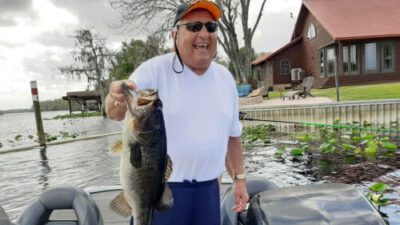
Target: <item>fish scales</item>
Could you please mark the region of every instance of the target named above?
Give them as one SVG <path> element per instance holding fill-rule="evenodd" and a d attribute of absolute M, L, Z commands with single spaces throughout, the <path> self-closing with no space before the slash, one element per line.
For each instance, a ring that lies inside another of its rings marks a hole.
<path fill-rule="evenodd" d="M 112 151 L 121 153 L 120 176 L 120 181 L 124 192 L 111 201 L 110 206 L 114 211 L 124 216 L 133 215 L 134 219 L 136 225 L 151 225 L 154 209 L 165 210 L 173 207 L 173 197 L 167 183 L 170 174 L 172 170 L 172 162 L 167 154 L 165 126 L 162 111 L 162 103 L 158 96 L 157 90 L 148 89 L 136 92 L 137 96 L 133 96 L 130 92 L 127 86 L 123 83 L 121 87 L 122 88 L 127 106 L 122 142 L 114 144 Z"/>

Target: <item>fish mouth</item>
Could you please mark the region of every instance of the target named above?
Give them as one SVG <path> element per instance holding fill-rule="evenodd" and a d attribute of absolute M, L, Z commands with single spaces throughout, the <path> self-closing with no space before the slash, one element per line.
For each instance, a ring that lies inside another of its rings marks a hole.
<path fill-rule="evenodd" d="M 130 113 L 136 116 L 138 114 L 136 114 L 132 104 L 133 103 L 135 102 L 135 98 L 131 93 L 131 89 L 129 89 L 128 85 L 124 82 L 122 82 L 121 85 L 121 87 L 125 101 L 127 105 L 127 109 L 131 112 Z M 134 92 L 137 97 L 137 93 L 135 90 Z"/>
<path fill-rule="evenodd" d="M 146 89 L 137 93 L 138 96 L 137 101 L 137 105 L 140 106 L 148 105 L 152 103 L 153 102 L 157 101 L 159 97 L 158 98 L 158 93 L 157 89 Z"/>

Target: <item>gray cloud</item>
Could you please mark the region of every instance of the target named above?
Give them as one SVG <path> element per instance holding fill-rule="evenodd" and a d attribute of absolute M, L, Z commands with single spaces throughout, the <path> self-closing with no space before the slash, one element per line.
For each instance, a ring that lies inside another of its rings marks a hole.
<path fill-rule="evenodd" d="M 261 35 L 254 34 L 253 43 L 256 52 L 272 52 L 280 48 L 289 43 L 292 33 L 294 26 L 295 20 L 291 19 L 289 15 L 285 13 L 267 13 L 262 19 L 257 29 L 261 32 Z"/>
<path fill-rule="evenodd" d="M 115 24 L 119 24 L 119 18 L 116 11 L 112 9 L 110 5 L 109 0 L 87 0 L 83 1 L 79 0 L 51 0 L 57 7 L 64 8 L 76 16 L 77 16 L 81 27 L 86 28 L 94 28 L 99 34 L 107 39 L 107 42 L 119 42 L 127 36 L 129 36 L 129 34 L 120 31 L 120 29 L 114 28 Z"/>
<path fill-rule="evenodd" d="M 71 36 L 73 34 L 67 34 L 57 31 L 53 31 L 49 32 L 46 32 L 42 33 L 34 39 L 37 41 L 37 42 L 46 46 L 55 46 L 63 48 L 70 48 L 74 46 L 74 42 Z"/>
<path fill-rule="evenodd" d="M 23 67 L 26 72 L 30 72 L 31 74 L 35 74 L 35 79 L 40 79 L 47 80 L 51 81 L 55 74 L 59 74 L 58 67 L 63 65 L 67 63 L 72 63 L 72 58 L 69 52 L 60 53 L 56 53 L 48 50 L 41 53 L 43 54 L 38 55 L 33 58 L 29 58 L 25 57 L 22 62 Z"/>
<path fill-rule="evenodd" d="M 0 27 L 3 27 L 14 26 L 18 24 L 16 22 L 15 19 L 12 18 L 0 17 Z"/>
<path fill-rule="evenodd" d="M 12 43 L 7 41 L 1 40 L 0 41 L 0 46 L 3 47 L 10 48 L 21 47 L 21 44 Z"/>
<path fill-rule="evenodd" d="M 1 5 L 0 9 L 0 13 L 9 12 L 23 12 L 29 10 L 32 6 L 32 0 L 0 0 L 0 5 Z"/>
<path fill-rule="evenodd" d="M 17 17 L 23 17 L 27 19 L 36 20 L 38 17 L 33 10 L 32 5 L 32 0 L 0 0 L 0 27 L 8 27 L 17 25 L 17 23 L 15 19 Z"/>
<path fill-rule="evenodd" d="M 60 98 L 68 91 L 83 90 L 83 87 L 86 87 L 86 80 L 78 80 L 69 78 L 66 76 L 61 74 L 58 69 L 59 67 L 73 64 L 73 60 L 70 52 L 66 51 L 62 53 L 56 53 L 49 50 L 34 58 L 24 58 L 22 64 L 25 72 L 30 74 L 29 79 L 37 81 L 41 88 L 41 100 L 46 100 Z"/>

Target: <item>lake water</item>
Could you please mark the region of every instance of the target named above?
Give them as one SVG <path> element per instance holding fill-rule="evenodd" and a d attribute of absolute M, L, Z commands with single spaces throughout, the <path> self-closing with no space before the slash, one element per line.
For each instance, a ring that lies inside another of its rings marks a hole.
<path fill-rule="evenodd" d="M 42 112 L 44 132 L 52 136 L 57 136 L 57 140 L 63 140 L 64 138 L 60 132 L 66 132 L 70 135 L 74 134 L 78 137 L 90 136 L 91 135 L 108 133 L 121 130 L 121 124 L 101 117 L 76 118 L 72 119 L 51 119 L 59 115 L 67 115 L 69 111 L 53 111 L 51 112 Z M 28 113 L 5 114 L 0 117 L 0 142 L 3 146 L 0 150 L 21 146 L 38 144 L 34 141 L 37 139 L 37 131 L 34 113 L 30 112 Z M 19 139 L 15 139 L 18 135 L 22 135 Z M 30 134 L 32 138 L 29 137 Z"/>
<path fill-rule="evenodd" d="M 50 146 L 45 150 L 36 149 L 19 152 L 0 154 L 0 203 L 14 222 L 30 202 L 36 199 L 42 191 L 50 187 L 62 185 L 74 185 L 82 188 L 115 185 L 119 185 L 119 158 L 108 155 L 108 147 L 120 138 L 118 135 L 98 139 L 83 141 L 78 141 L 66 144 Z M 289 186 L 316 183 L 333 182 L 341 177 L 333 173 L 329 175 L 323 174 L 316 175 L 312 171 L 317 167 L 305 157 L 298 160 L 287 160 L 281 163 L 273 158 L 277 145 L 287 145 L 289 149 L 295 143 L 284 138 L 274 138 L 270 146 L 247 149 L 244 153 L 245 168 L 249 176 L 263 176 L 280 186 Z M 54 120 L 44 120 L 44 126 L 47 133 L 56 134 L 60 132 L 79 133 L 79 137 L 90 135 L 107 133 L 121 130 L 121 124 L 101 117 L 93 117 L 82 119 Z M 4 115 L 0 120 L 1 130 L 0 139 L 8 148 L 35 143 L 26 136 L 36 132 L 34 117 L 32 113 Z M 389 184 L 392 191 L 384 196 L 392 200 L 390 205 L 382 208 L 382 212 L 389 215 L 390 224 L 400 224 L 400 204 L 399 187 L 400 167 L 397 163 L 387 172 L 372 181 L 379 180 Z M 370 181 L 361 181 L 356 185 L 362 192 L 367 193 L 369 186 L 374 183 Z M 42 118 L 51 118 L 58 114 L 66 114 L 66 112 L 44 112 Z M 24 136 L 16 142 L 14 137 L 20 133 Z M 12 143 L 6 140 L 14 140 Z"/>

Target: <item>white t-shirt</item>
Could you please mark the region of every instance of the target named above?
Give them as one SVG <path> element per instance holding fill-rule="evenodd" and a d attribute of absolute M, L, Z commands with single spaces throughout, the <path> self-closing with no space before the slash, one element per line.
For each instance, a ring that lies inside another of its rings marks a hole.
<path fill-rule="evenodd" d="M 185 64 L 183 73 L 178 74 L 172 71 L 172 65 L 175 53 L 169 53 L 151 59 L 143 63 L 130 77 L 136 84 L 138 90 L 149 88 L 158 89 L 159 96 L 163 104 L 163 114 L 166 128 L 167 144 L 167 151 L 173 162 L 173 171 L 169 179 L 170 182 L 181 182 L 187 180 L 205 181 L 217 178 L 225 171 L 225 159 L 229 137 L 237 137 L 241 135 L 242 129 L 238 116 L 238 95 L 234 80 L 230 72 L 224 67 L 216 63 L 212 62 L 206 73 L 200 76 L 192 72 Z M 175 65 L 177 69 L 181 69 L 181 65 L 176 57 Z"/>

